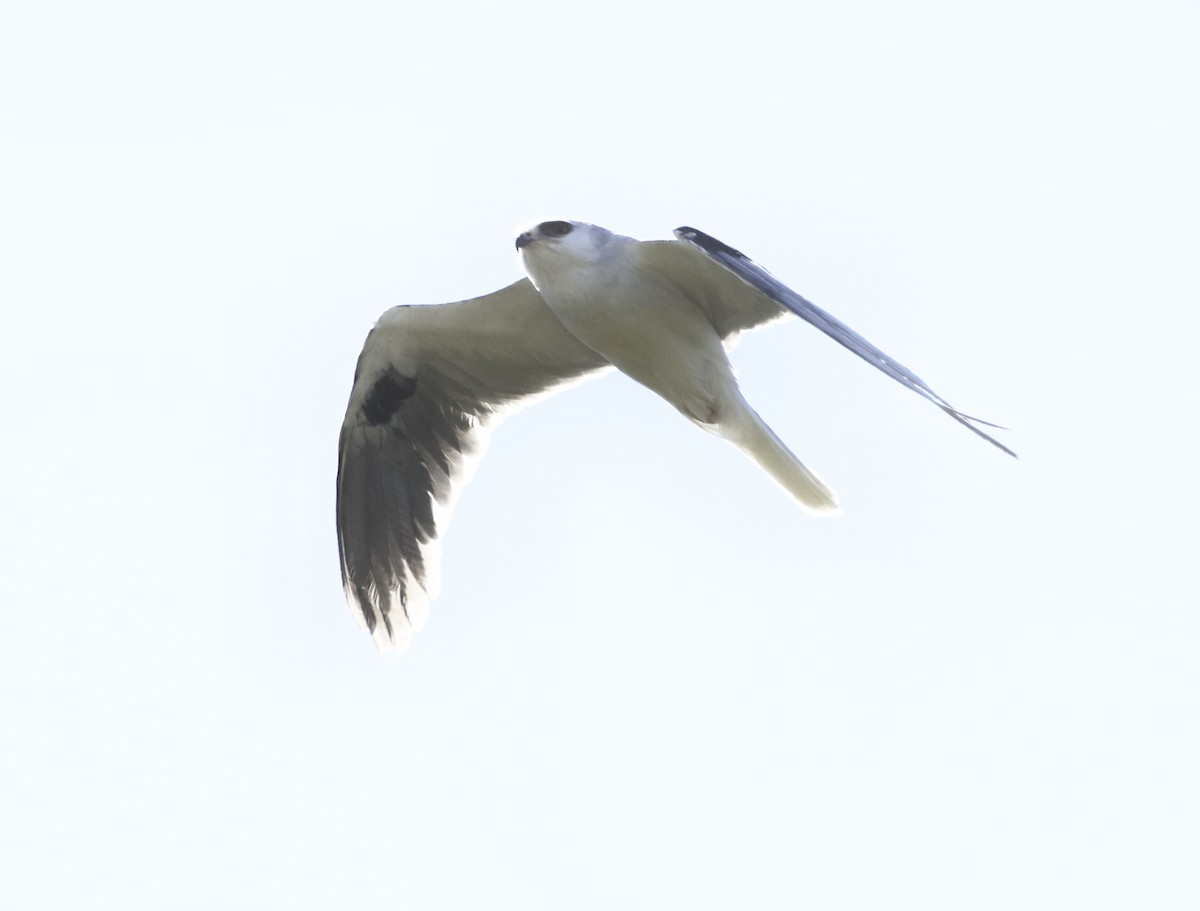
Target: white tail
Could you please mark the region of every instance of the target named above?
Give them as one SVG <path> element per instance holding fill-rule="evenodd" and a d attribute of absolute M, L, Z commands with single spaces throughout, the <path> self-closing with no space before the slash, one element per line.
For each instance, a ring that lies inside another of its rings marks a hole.
<path fill-rule="evenodd" d="M 775 434 L 739 394 L 738 407 L 727 409 L 717 430 L 720 435 L 731 442 L 755 462 L 778 484 L 795 499 L 804 510 L 815 516 L 829 517 L 838 515 L 840 511 L 834 492 L 800 461 Z"/>

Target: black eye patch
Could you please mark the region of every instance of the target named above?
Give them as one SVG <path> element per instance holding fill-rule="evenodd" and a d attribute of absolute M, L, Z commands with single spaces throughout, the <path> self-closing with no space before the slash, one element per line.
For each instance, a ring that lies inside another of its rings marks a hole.
<path fill-rule="evenodd" d="M 560 237 L 569 234 L 573 229 L 573 225 L 565 221 L 548 221 L 540 224 L 538 228 L 543 236 L 552 237 Z"/>

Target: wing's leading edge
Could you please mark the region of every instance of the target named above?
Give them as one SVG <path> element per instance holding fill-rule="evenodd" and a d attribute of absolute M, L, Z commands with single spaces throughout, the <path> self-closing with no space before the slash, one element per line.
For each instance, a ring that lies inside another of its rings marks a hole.
<path fill-rule="evenodd" d="M 933 403 L 955 420 L 1015 459 L 1016 453 L 979 428 L 976 424 L 1003 429 L 997 425 L 962 413 L 951 405 L 911 371 L 887 355 L 849 327 L 785 285 L 743 253 L 696 229 L 684 226 L 673 231 L 677 238 L 693 245 L 713 260 L 723 266 L 747 284 L 811 324 L 842 345 L 895 380 Z"/>

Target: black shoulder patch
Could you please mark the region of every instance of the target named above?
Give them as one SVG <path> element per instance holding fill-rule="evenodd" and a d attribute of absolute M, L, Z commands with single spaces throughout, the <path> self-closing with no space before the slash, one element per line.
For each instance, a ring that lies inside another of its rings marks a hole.
<path fill-rule="evenodd" d="M 362 408 L 362 412 L 368 423 L 373 426 L 389 422 L 405 401 L 414 394 L 416 387 L 416 379 L 404 376 L 394 369 L 389 369 L 376 380 L 369 392 Z"/>
<path fill-rule="evenodd" d="M 678 238 L 689 241 L 710 253 L 723 253 L 739 259 L 750 259 L 744 253 L 696 229 L 686 226 L 681 226 L 673 232 Z"/>

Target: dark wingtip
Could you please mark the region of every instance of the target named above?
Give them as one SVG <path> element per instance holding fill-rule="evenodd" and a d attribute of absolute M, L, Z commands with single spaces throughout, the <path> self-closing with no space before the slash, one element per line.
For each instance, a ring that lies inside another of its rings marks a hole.
<path fill-rule="evenodd" d="M 1015 459 L 1019 459 L 1017 453 L 975 425 L 977 423 L 1003 430 L 1008 430 L 1004 427 L 966 415 L 946 405 L 939 404 L 943 411 L 974 433 L 1002 451 Z"/>

